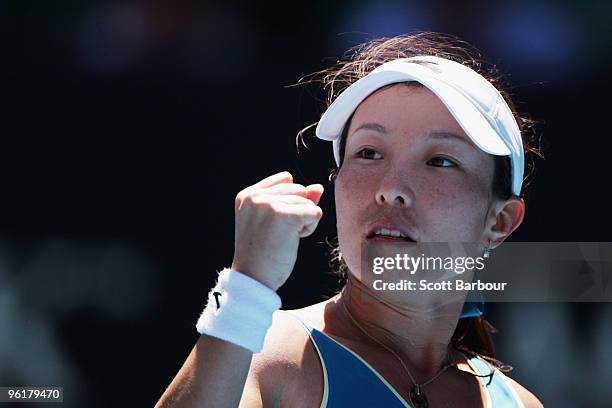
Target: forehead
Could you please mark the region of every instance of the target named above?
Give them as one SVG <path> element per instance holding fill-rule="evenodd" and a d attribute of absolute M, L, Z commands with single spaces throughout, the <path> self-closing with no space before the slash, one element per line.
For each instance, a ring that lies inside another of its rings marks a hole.
<path fill-rule="evenodd" d="M 427 88 L 416 82 L 406 82 L 387 85 L 377 90 L 362 101 L 353 114 L 349 124 L 348 135 L 352 134 L 365 123 L 373 123 L 381 125 L 389 132 L 422 132 L 432 130 L 444 131 L 457 134 L 466 141 L 474 144 L 440 99 Z M 375 130 L 370 126 L 371 130 Z"/>

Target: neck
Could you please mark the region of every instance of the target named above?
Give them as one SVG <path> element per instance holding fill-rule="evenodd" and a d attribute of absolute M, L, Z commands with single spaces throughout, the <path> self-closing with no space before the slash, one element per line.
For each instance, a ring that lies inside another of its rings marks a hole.
<path fill-rule="evenodd" d="M 337 296 L 337 316 L 343 315 L 339 320 L 353 339 L 379 348 L 377 341 L 394 351 L 408 367 L 417 382 L 425 381 L 439 371 L 449 359 L 449 344 L 458 322 L 461 305 L 455 304 L 439 306 L 423 311 L 383 300 L 378 297 L 349 272 L 347 284 Z"/>

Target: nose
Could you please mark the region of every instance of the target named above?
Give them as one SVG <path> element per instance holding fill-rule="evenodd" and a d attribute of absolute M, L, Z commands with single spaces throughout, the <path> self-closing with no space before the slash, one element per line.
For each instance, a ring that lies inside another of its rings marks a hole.
<path fill-rule="evenodd" d="M 411 207 L 414 203 L 414 193 L 404 182 L 396 179 L 386 179 L 376 192 L 376 200 L 378 204 L 402 207 Z"/>

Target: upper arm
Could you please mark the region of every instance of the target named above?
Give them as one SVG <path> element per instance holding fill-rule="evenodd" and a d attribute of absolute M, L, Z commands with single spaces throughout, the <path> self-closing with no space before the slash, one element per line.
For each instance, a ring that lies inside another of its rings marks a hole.
<path fill-rule="evenodd" d="M 281 399 L 287 385 L 293 377 L 292 373 L 298 364 L 295 351 L 299 344 L 292 335 L 294 327 L 288 317 L 283 313 L 274 313 L 272 324 L 266 335 L 262 351 L 254 354 L 245 385 L 240 405 L 241 408 L 279 407 Z"/>
<path fill-rule="evenodd" d="M 524 387 L 510 377 L 506 376 L 510 384 L 516 392 L 525 407 L 526 408 L 543 408 L 543 405 L 536 396 Z"/>

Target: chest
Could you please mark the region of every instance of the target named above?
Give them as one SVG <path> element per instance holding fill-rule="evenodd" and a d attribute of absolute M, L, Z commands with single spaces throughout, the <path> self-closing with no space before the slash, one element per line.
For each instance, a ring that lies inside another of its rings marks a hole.
<path fill-rule="evenodd" d="M 393 407 L 407 407 L 401 399 L 408 401 L 408 391 L 412 384 L 403 372 L 387 362 L 388 365 L 372 363 L 380 359 L 370 358 L 362 352 L 355 350 L 370 366 L 372 370 L 356 359 L 356 365 L 344 371 L 333 370 L 326 366 L 325 373 L 319 352 L 310 341 L 304 351 L 301 367 L 288 382 L 288 386 L 281 400 L 281 407 L 314 408 L 326 407 L 328 408 L 373 406 L 365 400 L 374 397 L 377 402 L 386 398 Z M 455 369 L 444 374 L 437 384 L 431 383 L 425 389 L 430 406 L 462 408 L 486 407 L 488 398 L 486 387 L 474 377 L 462 371 Z M 328 401 L 327 405 L 321 405 L 324 398 Z M 367 382 L 363 379 L 367 375 Z"/>

